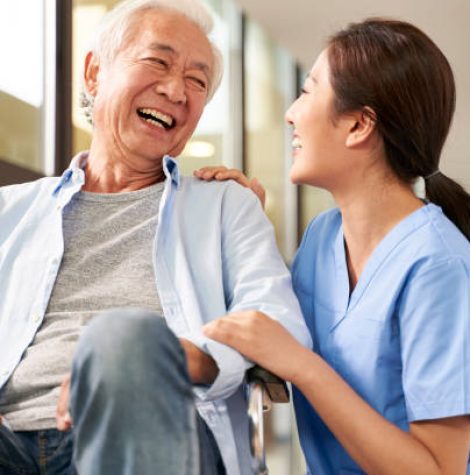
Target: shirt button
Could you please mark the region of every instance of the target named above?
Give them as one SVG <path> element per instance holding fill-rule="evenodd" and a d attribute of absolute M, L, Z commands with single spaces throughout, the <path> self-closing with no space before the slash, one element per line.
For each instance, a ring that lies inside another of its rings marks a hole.
<path fill-rule="evenodd" d="M 41 318 L 39 314 L 34 314 L 31 316 L 31 320 L 35 323 L 39 322 L 39 321 Z"/>
<path fill-rule="evenodd" d="M 2 370 L 1 372 L 1 376 L 7 376 L 9 373 L 9 371 L 7 370 Z"/>

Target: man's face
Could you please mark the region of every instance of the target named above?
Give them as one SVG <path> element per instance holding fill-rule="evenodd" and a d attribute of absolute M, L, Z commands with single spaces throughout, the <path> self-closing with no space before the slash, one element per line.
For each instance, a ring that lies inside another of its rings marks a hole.
<path fill-rule="evenodd" d="M 122 153 L 153 160 L 167 154 L 178 157 L 195 129 L 206 102 L 213 65 L 213 56 L 211 46 L 203 32 L 193 23 L 180 14 L 168 11 L 147 11 L 139 15 L 135 20 L 120 51 L 110 63 L 100 63 L 93 57 L 87 57 L 85 80 L 88 91 L 95 97 L 93 118 L 95 130 L 94 137 L 104 141 L 107 147 L 117 148 Z"/>

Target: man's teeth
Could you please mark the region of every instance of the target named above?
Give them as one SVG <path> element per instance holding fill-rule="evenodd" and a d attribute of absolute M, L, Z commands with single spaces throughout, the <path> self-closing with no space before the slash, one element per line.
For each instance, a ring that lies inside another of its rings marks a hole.
<path fill-rule="evenodd" d="M 161 127 L 168 128 L 172 127 L 174 121 L 173 118 L 154 109 L 147 108 L 143 108 L 138 110 L 143 119 L 148 122 Z"/>
<path fill-rule="evenodd" d="M 295 137 L 292 142 L 292 147 L 295 149 L 301 149 L 302 147 L 302 145 L 301 140 L 297 137 Z"/>

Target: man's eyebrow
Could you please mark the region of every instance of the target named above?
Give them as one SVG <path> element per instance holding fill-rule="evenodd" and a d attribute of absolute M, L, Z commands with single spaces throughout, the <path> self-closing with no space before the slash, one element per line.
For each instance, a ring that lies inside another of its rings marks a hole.
<path fill-rule="evenodd" d="M 156 42 L 154 42 L 149 45 L 149 49 L 167 52 L 171 54 L 176 55 L 176 52 L 174 48 L 169 45 L 162 43 Z"/>
<path fill-rule="evenodd" d="M 167 44 L 156 42 L 154 42 L 149 45 L 149 49 L 166 52 L 172 55 L 177 56 L 178 54 L 176 50 L 171 46 Z M 193 67 L 200 70 L 208 76 L 210 75 L 210 66 L 205 63 L 196 61 L 196 62 L 191 63 L 191 67 Z"/>

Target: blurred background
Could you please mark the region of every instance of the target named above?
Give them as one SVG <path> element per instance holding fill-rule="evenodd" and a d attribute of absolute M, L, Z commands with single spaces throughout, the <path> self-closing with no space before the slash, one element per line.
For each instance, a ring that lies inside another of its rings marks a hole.
<path fill-rule="evenodd" d="M 266 211 L 274 226 L 279 247 L 287 263 L 291 262 L 302 233 L 310 219 L 333 203 L 330 195 L 322 190 L 295 186 L 289 183 L 288 174 L 291 161 L 291 130 L 284 122 L 284 112 L 297 94 L 305 76 L 323 46 L 326 37 L 339 28 L 370 16 L 386 16 L 411 21 L 428 33 L 446 54 L 454 70 L 457 86 L 457 108 L 453 126 L 444 151 L 441 169 L 470 189 L 470 170 L 467 132 L 470 128 L 470 64 L 468 52 L 469 41 L 470 2 L 466 0 L 358 0 L 351 2 L 340 0 L 205 0 L 215 12 L 216 25 L 213 37 L 224 54 L 225 73 L 221 88 L 207 107 L 199 126 L 180 158 L 181 168 L 186 175 L 203 165 L 222 164 L 243 169 L 250 177 L 256 176 L 267 189 Z M 2 67 L 0 78 L 0 185 L 32 180 L 45 175 L 60 174 L 67 166 L 72 156 L 89 145 L 91 130 L 78 106 L 84 55 L 87 51 L 97 25 L 104 13 L 115 4 L 117 0 L 23 0 L 15 2 L 0 0 L 0 63 Z M 300 474 L 305 470 L 295 431 L 295 423 L 290 405 L 277 405 L 267 418 L 268 463 L 271 475 Z"/>

